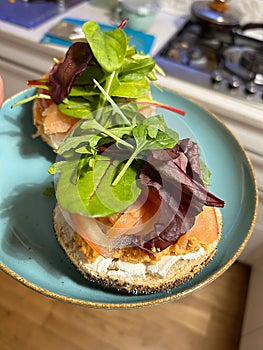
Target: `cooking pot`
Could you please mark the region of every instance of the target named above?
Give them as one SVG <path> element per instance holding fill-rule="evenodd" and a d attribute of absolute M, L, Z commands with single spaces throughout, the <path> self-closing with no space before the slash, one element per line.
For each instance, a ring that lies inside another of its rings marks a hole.
<path fill-rule="evenodd" d="M 194 19 L 201 25 L 203 32 L 211 34 L 216 33 L 232 34 L 235 32 L 242 32 L 246 30 L 251 29 L 263 28 L 263 23 L 248 23 L 244 25 L 240 25 L 238 18 L 234 15 L 229 6 L 226 0 L 215 0 L 211 1 L 197 1 L 192 4 L 191 8 L 191 12 Z"/>

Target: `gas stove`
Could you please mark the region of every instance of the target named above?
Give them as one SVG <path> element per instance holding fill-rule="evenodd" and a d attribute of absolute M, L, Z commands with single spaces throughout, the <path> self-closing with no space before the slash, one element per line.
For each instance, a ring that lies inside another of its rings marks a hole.
<path fill-rule="evenodd" d="M 237 30 L 230 33 L 221 31 L 210 33 L 202 28 L 199 23 L 189 19 L 177 33 L 170 38 L 157 54 L 155 58 L 158 64 L 165 70 L 166 74 L 205 88 L 212 89 L 221 94 L 230 95 L 238 100 L 246 101 L 250 104 L 255 105 L 263 110 L 263 42 L 261 39 L 246 35 L 246 31 L 242 32 Z"/>

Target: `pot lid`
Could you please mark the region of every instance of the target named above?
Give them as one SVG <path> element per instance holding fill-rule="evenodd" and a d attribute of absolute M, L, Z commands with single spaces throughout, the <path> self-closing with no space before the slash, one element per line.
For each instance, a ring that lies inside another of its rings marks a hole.
<path fill-rule="evenodd" d="M 193 3 L 191 8 L 193 15 L 202 20 L 215 24 L 225 26 L 234 26 L 239 24 L 238 20 L 231 12 L 228 8 L 227 2 L 223 0 L 215 0 L 213 1 L 197 1 Z"/>

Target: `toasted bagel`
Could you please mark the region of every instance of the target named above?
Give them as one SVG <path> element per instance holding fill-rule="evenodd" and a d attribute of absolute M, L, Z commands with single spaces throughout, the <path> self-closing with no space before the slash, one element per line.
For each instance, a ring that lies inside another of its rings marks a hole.
<path fill-rule="evenodd" d="M 194 237 L 190 237 L 186 246 L 182 249 L 177 243 L 159 253 L 155 252 L 152 254 L 138 247 L 132 247 L 122 248 L 110 258 L 104 258 L 94 251 L 84 239 L 77 234 L 68 224 L 57 204 L 53 213 L 54 227 L 58 241 L 70 260 L 81 272 L 88 280 L 97 283 L 103 287 L 135 294 L 149 294 L 167 290 L 175 287 L 190 279 L 202 269 L 212 258 L 216 252 L 218 244 L 222 234 L 222 217 L 219 209 L 214 207 L 217 226 L 217 238 L 208 244 L 201 243 Z"/>

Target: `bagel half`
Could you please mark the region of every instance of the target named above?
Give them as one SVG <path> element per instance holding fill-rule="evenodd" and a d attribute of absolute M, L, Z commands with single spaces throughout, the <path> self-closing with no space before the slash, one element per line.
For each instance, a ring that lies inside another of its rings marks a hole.
<path fill-rule="evenodd" d="M 69 226 L 57 204 L 53 213 L 54 227 L 58 241 L 70 260 L 81 272 L 89 281 L 95 282 L 104 287 L 134 294 L 149 294 L 168 290 L 181 284 L 190 279 L 202 269 L 212 258 L 216 252 L 218 244 L 222 234 L 222 217 L 219 209 L 208 207 L 212 210 L 214 210 L 216 226 L 217 226 L 216 238 L 210 243 L 203 243 L 193 236 L 188 237 L 187 243 L 182 249 L 178 242 L 161 252 L 152 254 L 137 247 L 120 248 L 111 258 L 105 258 L 101 256 L 90 247 L 88 243 Z M 206 225 L 211 225 L 208 221 Z"/>
<path fill-rule="evenodd" d="M 33 123 L 37 130 L 34 137 L 40 136 L 44 142 L 45 142 L 55 151 L 57 150 L 60 144 L 64 139 L 70 130 L 79 120 L 79 119 L 66 116 L 67 115 L 60 113 L 56 104 L 52 102 L 48 104 L 46 100 L 42 99 L 36 99 L 33 103 L 32 111 L 33 117 Z"/>

